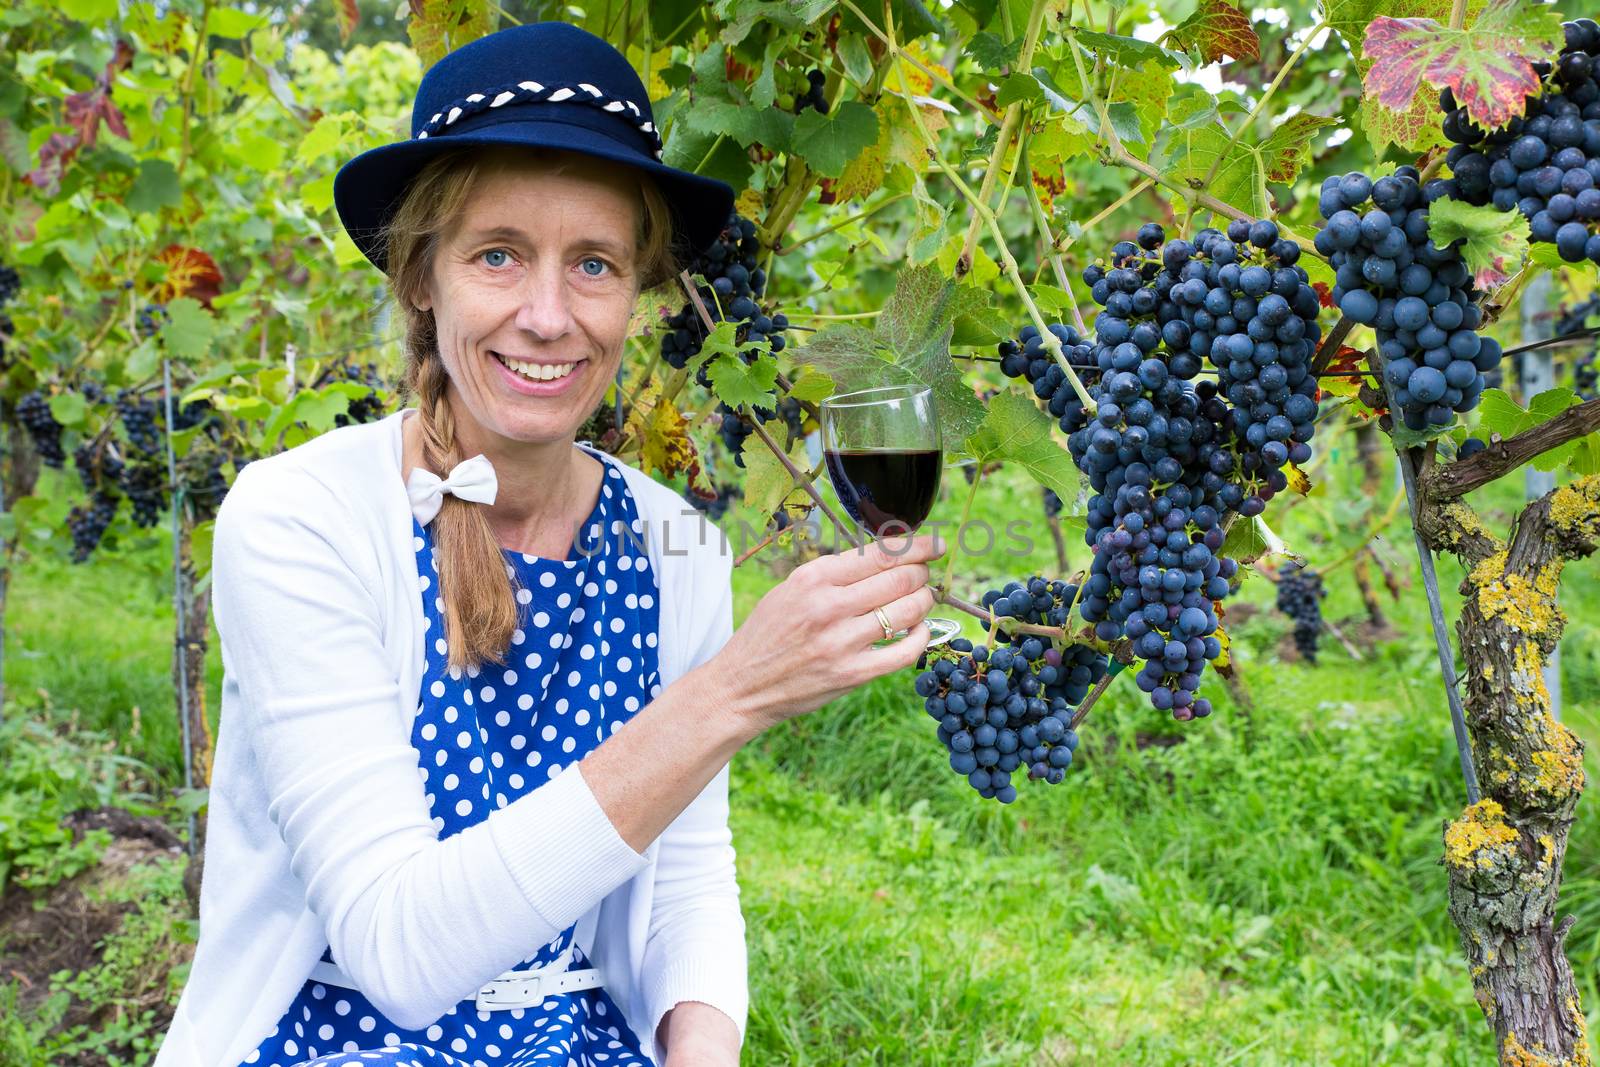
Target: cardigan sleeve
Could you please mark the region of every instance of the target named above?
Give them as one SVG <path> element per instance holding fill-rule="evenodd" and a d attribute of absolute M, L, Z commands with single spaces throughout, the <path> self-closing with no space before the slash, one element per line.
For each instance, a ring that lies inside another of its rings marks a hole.
<path fill-rule="evenodd" d="M 660 837 L 652 906 L 642 965 L 642 982 L 651 1042 L 663 1016 L 679 1002 L 700 1001 L 716 1007 L 734 1020 L 743 1041 L 748 1009 L 747 951 L 729 822 L 729 770 L 726 764 Z M 694 593 L 702 607 L 695 613 L 693 629 L 686 636 L 691 652 L 685 663 L 686 671 L 708 660 L 728 641 L 732 631 L 731 553 L 712 548 L 699 554 Z"/>
<path fill-rule="evenodd" d="M 371 528 L 311 472 L 262 460 L 243 469 L 216 517 L 212 581 L 224 669 L 237 689 L 243 720 L 220 726 L 247 734 L 272 821 L 289 849 L 289 865 L 328 938 L 333 957 L 377 1008 L 403 1029 L 422 1028 L 559 933 L 648 863 L 620 837 L 579 773 L 564 773 L 463 831 L 439 840 L 406 726 L 418 694 L 399 692 L 395 658 L 414 654 L 415 634 L 384 634 L 385 594 L 393 586 Z M 250 877 L 248 870 L 209 876 Z"/>

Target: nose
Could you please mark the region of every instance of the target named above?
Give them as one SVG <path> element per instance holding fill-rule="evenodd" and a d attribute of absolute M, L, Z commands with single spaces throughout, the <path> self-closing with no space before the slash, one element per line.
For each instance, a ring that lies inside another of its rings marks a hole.
<path fill-rule="evenodd" d="M 527 280 L 521 291 L 515 322 L 516 326 L 543 341 L 554 341 L 563 337 L 574 328 L 575 323 L 570 302 L 571 295 L 562 278 L 560 265 L 551 265 L 528 271 Z"/>

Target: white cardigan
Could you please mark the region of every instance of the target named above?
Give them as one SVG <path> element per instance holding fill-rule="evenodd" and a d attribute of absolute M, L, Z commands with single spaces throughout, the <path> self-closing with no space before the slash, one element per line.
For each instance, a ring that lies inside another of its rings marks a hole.
<path fill-rule="evenodd" d="M 154 1067 L 235 1067 L 274 1028 L 326 946 L 371 1002 L 401 1028 L 422 1028 L 577 921 L 577 939 L 653 1060 L 659 1019 L 679 1001 L 704 1001 L 729 1014 L 744 1035 L 747 1009 L 747 957 L 728 817 L 727 766 L 641 856 L 622 839 L 574 768 L 442 842 L 431 820 L 410 736 L 426 656 L 410 507 L 401 472 L 403 411 L 375 423 L 345 427 L 243 469 L 216 517 L 212 581 L 224 676 L 194 963 Z M 673 491 L 618 460 L 648 533 L 647 551 L 660 585 L 659 671 L 662 689 L 718 651 L 731 634 L 731 554 L 720 531 Z"/>

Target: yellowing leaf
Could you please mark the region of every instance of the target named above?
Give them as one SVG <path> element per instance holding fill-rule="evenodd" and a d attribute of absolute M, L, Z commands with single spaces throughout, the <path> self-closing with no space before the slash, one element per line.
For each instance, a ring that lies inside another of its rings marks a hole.
<path fill-rule="evenodd" d="M 669 478 L 699 466 L 698 453 L 688 433 L 687 419 L 679 412 L 671 400 L 659 398 L 659 388 L 654 382 L 642 397 L 630 417 L 630 423 L 637 421 L 641 439 L 640 457 L 642 470 L 647 474 L 658 471 Z M 637 420 L 633 417 L 648 403 L 648 413 Z"/>

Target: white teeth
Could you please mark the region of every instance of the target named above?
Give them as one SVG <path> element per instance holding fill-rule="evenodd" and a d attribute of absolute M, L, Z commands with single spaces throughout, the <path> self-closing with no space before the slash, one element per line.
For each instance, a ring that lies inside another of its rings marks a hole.
<path fill-rule="evenodd" d="M 542 364 L 510 360 L 496 353 L 496 358 L 505 366 L 521 376 L 530 380 L 547 381 L 564 377 L 572 372 L 577 364 Z"/>

